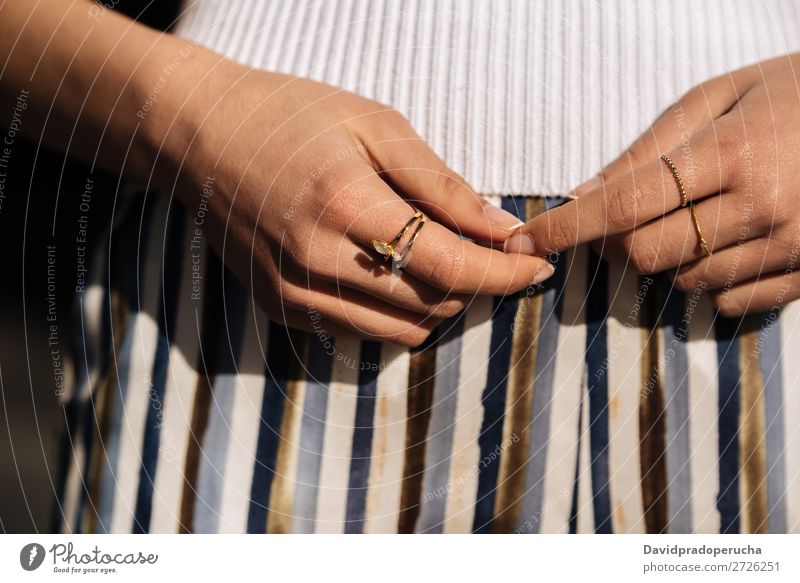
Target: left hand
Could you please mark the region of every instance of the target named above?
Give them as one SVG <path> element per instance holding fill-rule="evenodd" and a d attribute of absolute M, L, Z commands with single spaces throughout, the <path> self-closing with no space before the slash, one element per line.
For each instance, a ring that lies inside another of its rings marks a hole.
<path fill-rule="evenodd" d="M 800 297 L 800 277 L 795 272 L 800 252 L 800 53 L 770 60 L 715 78 L 692 89 L 664 114 L 631 147 L 593 179 L 576 189 L 576 199 L 531 220 L 507 241 L 505 250 L 540 255 L 594 240 L 606 258 L 627 260 L 635 270 L 644 274 L 673 270 L 677 287 L 687 291 L 700 287 L 709 291 L 722 315 L 732 316 L 779 307 Z M 674 176 L 660 156 L 666 152 L 680 173 L 687 197 L 694 205 L 699 227 L 714 254 L 708 258 L 701 248 L 689 208 L 683 208 Z"/>

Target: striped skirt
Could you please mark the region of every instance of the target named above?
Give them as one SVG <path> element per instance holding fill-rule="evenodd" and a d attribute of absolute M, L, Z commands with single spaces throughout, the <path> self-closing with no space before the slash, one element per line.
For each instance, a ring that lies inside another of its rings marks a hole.
<path fill-rule="evenodd" d="M 127 197 L 128 209 L 117 220 L 94 259 L 87 288 L 76 297 L 76 384 L 64 403 L 67 422 L 57 520 L 63 532 L 314 532 L 319 533 L 442 532 L 514 533 L 620 532 L 800 532 L 800 359 L 800 304 L 738 320 L 719 317 L 705 293 L 680 293 L 661 277 L 638 276 L 622 265 L 606 263 L 585 246 L 559 256 L 556 274 L 546 285 L 504 298 L 477 297 L 462 314 L 444 323 L 422 348 L 412 350 L 346 336 L 330 337 L 321 326 L 303 333 L 270 322 L 202 239 L 201 217 L 160 196 L 139 194 Z M 553 201 L 509 196 L 496 201 L 522 218 L 533 216 Z"/>

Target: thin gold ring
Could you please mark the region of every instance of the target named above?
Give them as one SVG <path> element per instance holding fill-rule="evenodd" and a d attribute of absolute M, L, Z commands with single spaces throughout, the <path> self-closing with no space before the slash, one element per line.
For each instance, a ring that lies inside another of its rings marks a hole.
<path fill-rule="evenodd" d="M 707 257 L 709 257 L 713 254 L 710 246 L 708 242 L 704 239 L 698 220 L 694 205 L 691 205 L 689 208 L 695 231 L 697 235 L 699 241 L 699 245 L 702 250 Z"/>
<path fill-rule="evenodd" d="M 681 199 L 681 207 L 687 207 L 689 200 L 684 188 L 681 176 L 671 158 L 667 154 L 662 154 L 660 157 L 666 164 L 670 170 L 673 176 L 679 191 Z"/>
<path fill-rule="evenodd" d="M 689 206 L 692 222 L 699 241 L 699 246 L 706 256 L 709 257 L 713 254 L 710 246 L 703 236 L 695 209 L 693 205 L 689 205 L 689 200 L 684 188 L 681 176 L 675 165 L 668 155 L 663 154 L 659 157 L 666 163 L 673 176 L 679 191 L 681 199 L 681 207 Z"/>
<path fill-rule="evenodd" d="M 428 218 L 421 211 L 414 209 L 415 213 L 407 222 L 398 234 L 391 241 L 387 241 L 376 239 L 371 242 L 374 249 L 383 256 L 385 261 L 389 261 L 391 259 L 394 266 L 401 268 L 405 267 L 411 248 L 418 237 Z M 415 223 L 417 225 L 413 233 L 401 251 L 398 250 L 398 246 L 401 242 L 403 238 Z"/>

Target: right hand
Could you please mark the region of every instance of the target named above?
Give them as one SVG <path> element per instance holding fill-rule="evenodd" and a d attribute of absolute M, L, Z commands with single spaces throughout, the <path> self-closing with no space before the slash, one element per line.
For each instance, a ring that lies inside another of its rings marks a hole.
<path fill-rule="evenodd" d="M 482 201 L 464 181 L 444 164 L 395 110 L 344 91 L 307 80 L 253 70 L 225 60 L 213 67 L 205 86 L 180 113 L 184 130 L 171 129 L 172 164 L 180 167 L 179 195 L 192 214 L 203 186 L 212 177 L 211 218 L 205 219 L 210 241 L 272 319 L 303 329 L 354 330 L 364 337 L 412 346 L 420 344 L 441 320 L 462 310 L 474 294 L 504 295 L 542 281 L 554 273 L 551 264 L 540 258 L 504 253 L 496 249 L 519 223 L 516 217 Z M 430 217 L 413 247 L 412 258 L 403 272 L 391 271 L 371 247 L 372 239 L 392 239 L 412 215 L 411 203 Z M 460 234 L 484 244 L 461 239 Z"/>

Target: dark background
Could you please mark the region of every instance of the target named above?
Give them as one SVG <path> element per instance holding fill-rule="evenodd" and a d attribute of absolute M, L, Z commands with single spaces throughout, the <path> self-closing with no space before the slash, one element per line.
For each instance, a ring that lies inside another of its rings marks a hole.
<path fill-rule="evenodd" d="M 0 532 L 50 532 L 53 527 L 55 490 L 59 476 L 58 452 L 64 426 L 64 415 L 59 407 L 48 344 L 47 297 L 47 244 L 56 244 L 56 301 L 58 333 L 62 349 L 66 348 L 71 335 L 72 286 L 75 276 L 73 260 L 80 199 L 90 175 L 94 183 L 89 220 L 89 238 L 96 239 L 107 227 L 118 179 L 93 173 L 85 166 L 18 136 L 14 141 L 0 216 Z M 167 30 L 178 12 L 179 0 L 118 0 L 115 9 L 158 29 Z M 6 137 L 12 111 L 0 111 L 0 136 Z"/>

